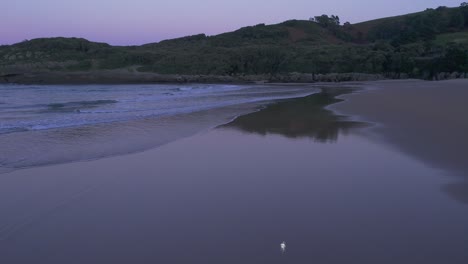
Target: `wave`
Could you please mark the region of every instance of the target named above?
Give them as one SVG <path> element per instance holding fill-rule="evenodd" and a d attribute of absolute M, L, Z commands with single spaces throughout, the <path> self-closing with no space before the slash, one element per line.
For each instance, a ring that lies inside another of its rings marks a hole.
<path fill-rule="evenodd" d="M 133 86 L 117 87 L 110 89 L 113 93 L 110 99 L 105 96 L 84 91 L 74 92 L 68 87 L 51 87 L 48 92 L 39 92 L 20 89 L 11 94 L 17 100 L 0 107 L 0 134 L 6 134 L 18 132 L 43 130 L 121 122 L 150 117 L 159 117 L 189 113 L 241 104 L 298 97 L 302 97 L 314 91 L 310 89 L 296 89 L 291 87 L 281 88 L 272 87 L 224 85 L 192 85 L 187 87 L 171 85 L 172 86 L 144 86 L 145 90 L 138 90 Z M 50 94 L 54 96 L 51 102 Z M 93 100 L 97 98 L 105 98 L 100 100 Z"/>
<path fill-rule="evenodd" d="M 215 85 L 217 86 L 211 85 L 199 85 L 197 86 L 189 86 L 179 87 L 173 90 L 173 91 L 185 93 L 196 94 L 203 93 L 218 92 L 222 92 L 238 90 L 242 90 L 250 87 L 246 86 L 236 85 Z"/>
<path fill-rule="evenodd" d="M 1 107 L 0 106 L 0 110 L 4 112 L 5 111 L 10 110 L 14 111 L 19 110 L 40 110 L 45 108 L 50 111 L 58 110 L 62 111 L 71 110 L 76 110 L 80 108 L 90 108 L 97 107 L 101 105 L 114 104 L 119 102 L 115 100 L 93 100 L 91 101 L 76 101 L 61 103 L 39 104 L 15 105 L 9 105 L 5 103 L 0 103 L 0 105 L 6 105 Z"/>
<path fill-rule="evenodd" d="M 30 128 L 24 127 L 13 126 L 11 127 L 0 127 L 0 134 L 5 134 L 19 132 L 24 132 L 32 130 Z"/>
<path fill-rule="evenodd" d="M 191 87 L 181 87 L 176 90 L 181 91 L 190 91 L 194 89 Z"/>
<path fill-rule="evenodd" d="M 288 95 L 281 96 L 261 97 L 239 100 L 228 100 L 220 102 L 213 102 L 202 106 L 198 105 L 189 105 L 166 108 L 125 109 L 111 110 L 80 110 L 79 114 L 89 114 L 93 115 L 98 114 L 122 114 L 127 113 L 127 115 L 111 116 L 106 117 L 105 119 L 97 117 L 92 119 L 78 120 L 71 119 L 59 120 L 55 122 L 43 122 L 34 124 L 28 123 L 20 125 L 17 124 L 13 126 L 0 126 L 0 134 L 6 134 L 18 132 L 35 131 L 53 129 L 84 126 L 128 121 L 142 119 L 150 117 L 159 117 L 191 113 L 219 108 L 242 104 L 264 102 L 274 100 L 278 100 L 305 96 L 311 93 L 306 94 L 298 94 L 294 96 Z"/>
<path fill-rule="evenodd" d="M 101 105 L 114 104 L 119 102 L 115 100 L 94 100 L 92 101 L 78 101 L 74 102 L 58 103 L 52 103 L 47 105 L 47 109 L 54 111 L 54 110 L 63 111 L 71 110 L 75 111 L 80 109 L 81 108 L 91 108 L 96 107 Z"/>

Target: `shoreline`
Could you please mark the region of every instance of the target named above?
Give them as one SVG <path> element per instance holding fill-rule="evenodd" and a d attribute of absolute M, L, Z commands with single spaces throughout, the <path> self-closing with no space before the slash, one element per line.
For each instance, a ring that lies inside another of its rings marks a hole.
<path fill-rule="evenodd" d="M 352 93 L 337 96 L 344 101 L 326 107 L 340 115 L 346 115 L 357 121 L 366 121 L 375 124 L 371 129 L 374 134 L 382 136 L 381 140 L 394 144 L 393 132 L 404 133 L 434 132 L 435 134 L 425 134 L 426 137 L 430 136 L 432 140 L 424 140 L 425 144 L 420 145 L 430 146 L 436 143 L 446 143 L 443 139 L 447 139 L 451 137 L 437 137 L 446 135 L 445 131 L 461 135 L 455 138 L 463 141 L 451 142 L 456 148 L 451 149 L 464 149 L 460 146 L 468 146 L 468 140 L 463 140 L 464 131 L 468 131 L 468 121 L 461 116 L 468 108 L 463 99 L 468 95 L 468 80 L 460 80 L 433 82 L 426 82 L 418 80 L 379 81 L 370 83 L 363 83 L 363 88 Z M 468 178 L 468 167 L 463 165 L 465 174 Z M 392 132 L 387 131 L 389 128 Z"/>
<path fill-rule="evenodd" d="M 29 168 L 0 175 L 0 262 L 11 263 L 28 263 L 32 262 L 65 263 L 71 259 L 84 263 L 147 262 L 155 263 L 176 262 L 218 263 L 257 262 L 281 263 L 287 258 L 292 262 L 343 263 L 353 259 L 368 263 L 379 263 L 383 259 L 404 263 L 409 260 L 415 263 L 463 263 L 467 255 L 465 247 L 468 213 L 459 192 L 462 185 L 447 185 L 454 178 L 389 146 L 365 137 L 348 129 L 352 123 L 321 106 L 332 101 L 332 108 L 346 104 L 358 105 L 363 100 L 378 103 L 384 98 L 378 89 L 378 97 L 371 101 L 363 91 L 342 96 L 350 99 L 331 98 L 332 93 L 281 101 L 256 112 L 240 116 L 225 129 L 213 129 L 145 151 L 88 161 Z M 397 90 L 397 100 L 406 95 L 412 98 L 417 94 L 403 88 Z M 293 250 L 281 255 L 279 244 L 286 240 Z M 366 104 L 362 106 L 374 113 L 372 105 Z M 389 88 L 402 86 L 393 82 Z M 240 252 L 238 245 L 247 245 Z M 214 116 L 205 116 L 208 121 Z"/>
<path fill-rule="evenodd" d="M 352 130 L 364 128 L 371 126 L 370 122 L 353 120 L 350 116 L 336 113 L 327 108 L 343 101 L 340 96 L 354 93 L 361 89 L 357 87 L 332 87 L 318 86 L 319 92 L 303 97 L 280 100 L 266 105 L 258 111 L 244 114 L 239 116 L 228 123 L 219 126 L 219 128 L 233 128 L 244 132 L 265 135 L 271 135 L 278 134 L 290 138 L 297 138 L 306 137 L 321 142 L 335 142 L 340 134 L 345 134 Z"/>
<path fill-rule="evenodd" d="M 381 142 L 387 143 L 424 161 L 424 156 L 413 152 L 413 150 L 408 150 L 408 144 L 400 142 L 392 133 L 401 135 L 402 131 L 406 131 L 406 129 L 412 129 L 413 133 L 423 132 L 416 126 L 420 123 L 431 124 L 430 120 L 420 120 L 415 123 L 416 127 L 412 126 L 408 122 L 404 123 L 411 126 L 405 127 L 398 126 L 398 120 L 392 119 L 392 123 L 388 123 L 388 120 L 382 119 L 373 107 L 377 107 L 387 100 L 387 104 L 393 104 L 397 105 L 396 100 L 410 96 L 412 98 L 405 100 L 409 103 L 413 103 L 419 92 L 423 93 L 426 86 L 430 86 L 427 91 L 428 92 L 438 86 L 442 86 L 447 82 L 464 83 L 468 84 L 468 80 L 456 80 L 436 82 L 432 82 L 417 80 L 392 80 L 388 81 L 364 82 L 350 82 L 334 84 L 326 83 L 305 84 L 293 83 L 288 84 L 276 83 L 267 85 L 277 85 L 308 86 L 319 89 L 323 91 L 329 89 L 348 89 L 349 92 L 334 95 L 335 102 L 323 106 L 323 110 L 330 111 L 337 117 L 341 118 L 347 122 L 366 123 L 368 125 L 364 133 Z M 260 113 L 275 105 L 285 102 L 298 102 L 312 95 L 313 94 L 303 97 L 274 100 L 271 102 L 266 102 L 256 103 L 238 107 L 246 110 L 232 117 L 228 120 L 220 123 L 212 125 L 202 131 L 215 129 L 219 127 L 228 126 L 240 119 L 253 114 Z M 391 111 L 386 110 L 387 118 L 397 115 L 411 114 L 411 112 L 400 113 L 395 108 Z M 410 95 L 404 90 L 413 84 L 419 86 L 416 93 L 412 90 Z M 461 174 L 465 174 L 468 179 L 468 169 L 460 161 L 457 166 L 461 167 Z M 390 99 L 384 98 L 389 90 L 395 92 L 394 97 Z M 105 157 L 124 155 L 129 155 L 142 151 L 132 151 Z M 430 160 L 430 164 L 440 164 L 440 159 L 436 160 Z M 434 165 L 447 169 L 453 169 L 453 166 L 448 166 Z M 99 159 L 100 157 L 95 158 L 78 160 L 85 161 Z M 418 145 L 431 145 L 428 141 Z M 426 96 L 431 100 L 435 99 L 427 93 Z M 35 167 L 33 166 L 27 166 L 20 169 Z M 395 88 L 390 86 L 404 86 L 399 88 Z M 405 105 L 407 110 L 412 105 Z M 393 132 L 387 132 L 388 128 Z M 438 140 L 433 138 L 433 142 Z"/>
<path fill-rule="evenodd" d="M 337 113 L 352 116 L 357 120 L 365 120 L 377 124 L 364 131 L 366 137 L 385 144 L 422 162 L 428 166 L 445 172 L 454 176 L 452 182 L 440 187 L 448 195 L 463 203 L 468 204 L 468 165 L 465 160 L 468 155 L 468 120 L 464 115 L 468 110 L 468 106 L 465 100 L 468 96 L 468 80 L 453 80 L 437 82 L 423 82 L 416 80 L 407 81 L 385 81 L 366 84 L 364 89 L 355 93 L 339 96 L 345 100 L 328 108 Z"/>
<path fill-rule="evenodd" d="M 150 72 L 139 72 L 133 69 L 117 69 L 113 70 L 85 71 L 72 71 L 68 72 L 60 71 L 49 71 L 25 72 L 21 71 L 17 72 L 0 72 L 0 84 L 23 84 L 38 85 L 42 84 L 47 85 L 75 85 L 110 84 L 116 85 L 121 84 L 188 84 L 192 83 L 203 84 L 280 84 L 284 85 L 303 84 L 337 83 L 403 80 L 413 80 L 410 76 L 404 74 L 390 73 L 378 73 L 374 74 L 354 72 L 344 73 L 333 73 L 319 74 L 290 72 L 292 73 L 248 75 L 206 75 L 200 74 L 196 75 L 182 74 L 161 74 Z M 457 79 L 466 79 L 468 76 L 466 73 L 446 73 L 442 72 L 430 79 L 425 81 L 437 81 Z"/>
<path fill-rule="evenodd" d="M 20 160 L 13 158 L 18 156 L 16 152 L 7 149 L 0 157 L 0 174 L 8 173 L 17 170 L 71 163 L 93 161 L 105 158 L 130 155 L 155 149 L 170 143 L 208 131 L 232 122 L 240 116 L 260 111 L 269 105 L 278 102 L 293 100 L 303 97 L 294 97 L 292 94 L 290 98 L 278 99 L 270 99 L 266 101 L 248 102 L 235 105 L 228 105 L 212 109 L 198 110 L 194 112 L 174 115 L 146 117 L 132 120 L 102 123 L 92 125 L 76 126 L 12 133 L 1 134 L 0 144 L 14 141 L 25 142 L 35 145 L 41 143 L 44 138 L 56 138 L 56 140 L 47 140 L 47 149 L 51 150 L 44 155 L 37 153 L 40 158 L 29 157 L 35 161 L 28 161 L 28 155 Z M 319 89 L 309 86 L 304 86 L 304 91 L 309 90 L 307 96 L 317 93 Z M 66 155 L 61 155 L 60 151 L 62 143 L 69 147 Z M 86 136 L 82 138 L 72 136 L 81 130 Z M 106 143 L 110 138 L 119 143 L 110 145 Z M 80 147 L 90 142 L 95 142 L 92 147 Z M 130 139 L 126 136 L 130 134 L 134 135 Z M 30 133 L 34 133 L 32 139 Z M 76 143 L 83 141 L 82 144 Z"/>
<path fill-rule="evenodd" d="M 287 84 L 307 84 L 325 82 L 372 81 L 388 79 L 381 74 L 347 73 L 312 74 L 298 73 L 289 73 L 272 75 L 268 74 L 256 75 L 242 75 L 234 76 L 212 75 L 195 75 L 173 74 L 160 74 L 148 72 L 137 72 L 133 70 L 121 69 L 116 70 L 108 70 L 85 72 L 30 72 L 6 73 L 0 74 L 0 83 L 23 84 L 106 84 L 177 84 L 200 83 L 225 84 L 272 84 L 276 83 Z"/>
<path fill-rule="evenodd" d="M 37 164 L 17 167 L 5 166 L 0 166 L 0 175 L 9 173 L 20 170 L 24 170 L 45 167 L 50 167 L 78 163 L 97 161 L 103 159 L 135 155 L 136 154 L 153 150 L 186 138 L 189 138 L 198 134 L 215 129 L 219 126 L 224 124 L 229 123 L 239 116 L 242 116 L 245 111 L 245 114 L 255 112 L 257 108 L 263 106 L 255 103 L 246 103 L 237 107 L 239 114 L 227 121 L 220 121 L 226 119 L 226 116 L 222 116 L 218 122 L 213 121 L 206 126 L 195 129 L 194 126 L 188 126 L 196 131 L 189 130 L 189 132 L 185 131 L 180 131 L 176 136 L 162 139 L 161 142 L 151 143 L 151 147 L 146 146 L 133 150 L 126 149 L 122 150 L 118 150 L 114 153 L 98 155 L 95 157 L 90 157 L 90 156 L 74 160 L 55 162 Z M 164 123 L 174 117 L 172 116 L 156 119 L 149 117 L 144 119 L 118 122 L 103 123 L 95 125 L 89 125 L 78 127 L 70 127 L 55 129 L 33 131 L 39 133 L 55 132 L 60 133 L 73 133 L 74 130 L 79 129 L 99 130 L 106 127 L 121 126 L 128 127 L 128 124 L 142 122 L 154 122 L 156 121 Z M 229 107 L 223 107 L 225 108 L 205 110 L 186 114 L 177 115 L 176 118 L 190 118 L 193 116 L 202 115 L 206 115 L 213 112 L 221 113 L 225 111 L 229 111 Z M 139 146 L 142 144 L 137 142 Z"/>

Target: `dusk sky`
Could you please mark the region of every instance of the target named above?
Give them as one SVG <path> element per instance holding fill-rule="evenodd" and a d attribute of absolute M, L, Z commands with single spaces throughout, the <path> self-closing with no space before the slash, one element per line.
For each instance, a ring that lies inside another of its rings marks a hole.
<path fill-rule="evenodd" d="M 239 0 L 233 1 L 211 0 L 173 0 L 169 1 L 149 0 L 27 0 L 12 0 L 2 2 L 2 13 L 0 17 L 0 44 L 11 44 L 27 39 L 62 36 L 67 37 L 81 37 L 94 41 L 105 42 L 117 45 L 137 45 L 172 38 L 201 33 L 212 35 L 237 29 L 241 27 L 263 23 L 270 24 L 277 23 L 290 19 L 307 19 L 312 16 L 324 14 L 335 14 L 340 16 L 342 22 L 348 21 L 354 23 L 377 18 L 421 11 L 428 7 L 447 6 L 459 6 L 463 0 Z"/>

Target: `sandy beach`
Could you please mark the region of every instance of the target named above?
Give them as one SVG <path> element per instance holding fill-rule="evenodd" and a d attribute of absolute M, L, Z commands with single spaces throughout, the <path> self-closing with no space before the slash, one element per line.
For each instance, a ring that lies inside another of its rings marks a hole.
<path fill-rule="evenodd" d="M 430 82 L 417 80 L 399 81 L 385 81 L 373 82 L 365 84 L 366 90 L 354 94 L 341 96 L 345 101 L 334 105 L 329 108 L 344 114 L 357 117 L 378 124 L 372 131 L 377 138 L 422 161 L 431 166 L 444 170 L 448 170 L 462 178 L 460 183 L 446 186 L 445 189 L 455 197 L 468 204 L 468 164 L 467 160 L 468 154 L 468 119 L 465 115 L 468 111 L 468 105 L 466 101 L 468 97 L 468 80 L 457 80 Z"/>
<path fill-rule="evenodd" d="M 241 116 L 229 124 L 138 153 L 89 161 L 22 169 L 0 175 L 0 263 L 286 263 L 439 263 L 464 264 L 468 258 L 466 237 L 468 216 L 465 185 L 468 171 L 465 162 L 468 147 L 466 138 L 468 123 L 465 117 L 468 81 L 427 82 L 421 81 L 384 81 L 346 84 L 345 87 L 366 88 L 360 92 L 343 95 L 329 84 L 323 93 L 270 105 L 260 111 Z M 279 250 L 282 240 L 288 244 L 285 254 Z M 337 94 L 343 101 L 333 99 Z"/>
<path fill-rule="evenodd" d="M 468 1 L 345 1 L 146 1 L 86 1 L 22 0 L 1 2 L 5 11 L 0 17 L 0 264 L 468 264 L 468 14 Z"/>

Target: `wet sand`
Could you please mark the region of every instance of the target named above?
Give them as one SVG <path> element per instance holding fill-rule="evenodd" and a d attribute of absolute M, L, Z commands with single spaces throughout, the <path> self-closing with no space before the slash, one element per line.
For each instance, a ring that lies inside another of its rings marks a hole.
<path fill-rule="evenodd" d="M 438 123 L 416 125 L 413 119 L 432 121 L 431 114 L 424 118 L 426 112 L 433 109 L 431 100 L 439 100 L 437 88 L 427 87 L 435 92 L 421 100 L 413 117 L 412 108 L 395 107 L 394 101 L 411 103 L 411 99 L 419 101 L 415 88 L 443 83 L 409 82 L 383 82 L 360 84 L 381 89 L 341 96 L 350 100 L 340 103 L 329 93 L 278 103 L 258 112 L 242 116 L 227 125 L 144 152 L 90 161 L 18 170 L 0 175 L 0 263 L 293 263 L 386 263 L 465 264 L 467 259 L 468 209 L 463 200 L 440 191 L 440 186 L 449 186 L 460 170 L 451 166 L 446 170 L 414 152 L 419 144 L 411 145 L 429 129 L 437 130 Z M 361 118 L 383 124 L 370 130 L 360 122 L 336 115 L 322 107 L 331 104 L 343 114 L 358 114 Z M 458 133 L 457 118 L 448 119 L 434 110 L 434 114 L 449 132 Z M 449 155 L 450 149 L 442 147 L 454 138 L 433 138 Z M 407 135 L 409 141 L 392 141 L 391 135 Z M 446 97 L 453 107 L 464 99 Z M 286 240 L 287 252 L 281 253 L 280 244 Z M 453 111 L 460 119 L 464 115 Z M 373 131 L 371 139 L 368 131 Z"/>
<path fill-rule="evenodd" d="M 340 134 L 345 134 L 354 129 L 367 127 L 371 124 L 349 120 L 348 116 L 337 115 L 332 111 L 325 109 L 325 107 L 343 101 L 335 97 L 345 94 L 349 94 L 356 90 L 356 88 L 344 87 L 323 87 L 321 92 L 313 95 L 292 100 L 286 100 L 269 105 L 261 111 L 243 115 L 238 117 L 231 122 L 222 126 L 224 128 L 234 128 L 241 131 L 263 135 L 263 136 L 275 134 L 284 136 L 290 138 L 309 138 L 315 141 L 324 143 L 337 141 Z"/>
<path fill-rule="evenodd" d="M 416 80 L 400 81 L 384 81 L 364 83 L 365 90 L 354 94 L 341 96 L 345 101 L 334 105 L 329 108 L 347 115 L 356 116 L 368 121 L 374 122 L 378 124 L 372 131 L 379 140 L 383 140 L 402 151 L 436 168 L 449 171 L 462 177 L 460 182 L 448 185 L 444 187 L 447 192 L 461 201 L 468 203 L 468 119 L 466 115 L 468 111 L 468 80 L 455 80 L 432 82 Z"/>

